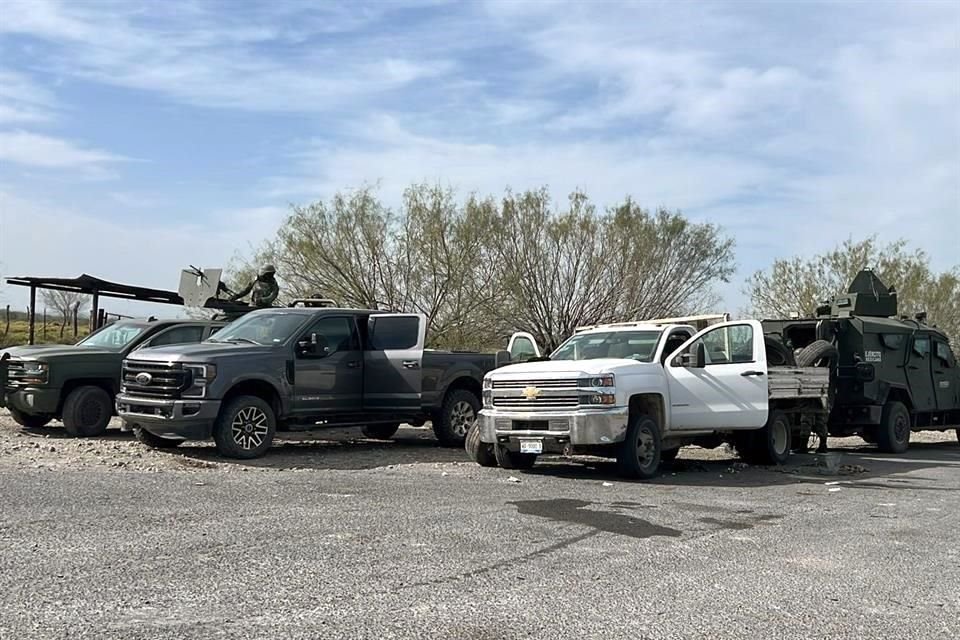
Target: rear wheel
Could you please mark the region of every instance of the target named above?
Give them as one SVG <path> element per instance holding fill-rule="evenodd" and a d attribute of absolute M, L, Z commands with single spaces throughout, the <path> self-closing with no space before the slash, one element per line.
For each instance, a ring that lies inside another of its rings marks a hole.
<path fill-rule="evenodd" d="M 537 454 L 527 454 L 509 451 L 505 446 L 499 445 L 495 445 L 494 452 L 496 461 L 503 469 L 516 469 L 525 470 L 533 467 L 537 459 Z"/>
<path fill-rule="evenodd" d="M 469 457 L 482 467 L 496 467 L 498 463 L 494 449 L 494 445 L 482 442 L 480 436 L 479 422 L 475 422 L 468 432 L 465 441 L 465 449 Z"/>
<path fill-rule="evenodd" d="M 134 426 L 133 429 L 136 439 L 143 444 L 151 448 L 162 449 L 177 448 L 184 440 L 167 438 L 155 435 L 139 426 Z"/>
<path fill-rule="evenodd" d="M 655 477 L 659 470 L 662 455 L 661 446 L 661 436 L 659 426 L 651 416 L 641 415 L 633 418 L 628 428 L 626 438 L 619 448 L 617 459 L 618 471 L 621 476 L 634 479 L 649 479 Z"/>
<path fill-rule="evenodd" d="M 376 424 L 372 425 L 367 425 L 362 428 L 363 435 L 368 438 L 386 440 L 390 439 L 398 430 L 400 426 L 399 424 Z"/>
<path fill-rule="evenodd" d="M 11 407 L 9 409 L 12 419 L 18 424 L 24 427 L 31 428 L 39 428 L 47 425 L 52 420 L 51 416 L 27 414 Z"/>
<path fill-rule="evenodd" d="M 218 451 L 227 458 L 250 459 L 262 456 L 270 449 L 276 430 L 276 421 L 274 411 L 268 403 L 259 397 L 251 396 L 240 396 L 228 402 L 218 416 L 214 424 L 213 435 Z"/>
<path fill-rule="evenodd" d="M 908 449 L 911 431 L 911 420 L 909 411 L 903 403 L 896 401 L 891 401 L 884 405 L 881 415 L 881 422 L 876 432 L 877 444 L 881 451 L 889 453 L 903 453 Z"/>
<path fill-rule="evenodd" d="M 89 385 L 79 387 L 71 392 L 66 399 L 63 409 L 62 418 L 65 429 L 71 436 L 80 437 L 88 437 L 101 435 L 105 432 L 113 413 L 113 406 L 111 396 L 103 389 L 96 386 Z"/>
<path fill-rule="evenodd" d="M 476 395 L 466 389 L 455 389 L 446 395 L 440 412 L 433 421 L 433 430 L 440 443 L 446 446 L 463 446 L 467 433 L 477 418 L 481 405 Z"/>
<path fill-rule="evenodd" d="M 772 411 L 768 418 L 767 424 L 761 429 L 742 434 L 740 455 L 748 462 L 753 464 L 772 465 L 784 464 L 789 458 L 791 450 L 791 428 L 789 420 L 786 414 L 780 411 Z"/>

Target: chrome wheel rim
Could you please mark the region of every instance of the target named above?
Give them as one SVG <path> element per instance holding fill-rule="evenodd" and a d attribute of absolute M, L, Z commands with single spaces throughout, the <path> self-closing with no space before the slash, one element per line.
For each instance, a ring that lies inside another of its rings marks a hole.
<path fill-rule="evenodd" d="M 476 412 L 469 402 L 463 401 L 459 401 L 453 407 L 451 412 L 450 423 L 453 433 L 458 436 L 465 436 L 476 420 Z"/>
<path fill-rule="evenodd" d="M 638 463 L 642 468 L 646 468 L 652 465 L 655 459 L 656 451 L 655 439 L 652 431 L 648 428 L 642 428 L 638 430 L 636 446 Z"/>
<path fill-rule="evenodd" d="M 238 411 L 231 424 L 232 435 L 235 443 L 244 450 L 251 450 L 262 446 L 269 431 L 268 417 L 263 411 L 256 407 L 245 407 Z"/>

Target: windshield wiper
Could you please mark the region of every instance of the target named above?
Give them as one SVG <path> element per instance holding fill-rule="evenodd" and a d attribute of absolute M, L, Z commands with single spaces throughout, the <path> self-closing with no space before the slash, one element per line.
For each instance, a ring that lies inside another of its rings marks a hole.
<path fill-rule="evenodd" d="M 221 341 L 234 344 L 243 343 L 247 343 L 262 346 L 261 343 L 255 341 L 251 339 L 243 337 L 236 337 L 227 339 Z"/>

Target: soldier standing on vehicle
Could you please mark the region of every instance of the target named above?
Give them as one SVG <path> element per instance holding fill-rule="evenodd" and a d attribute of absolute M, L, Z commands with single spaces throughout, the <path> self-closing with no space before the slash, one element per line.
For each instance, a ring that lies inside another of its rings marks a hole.
<path fill-rule="evenodd" d="M 236 301 L 251 293 L 251 302 L 252 306 L 259 308 L 271 307 L 278 297 L 279 293 L 279 286 L 275 278 L 276 270 L 272 264 L 266 264 L 260 271 L 258 277 L 242 290 L 231 297 L 231 301 Z"/>

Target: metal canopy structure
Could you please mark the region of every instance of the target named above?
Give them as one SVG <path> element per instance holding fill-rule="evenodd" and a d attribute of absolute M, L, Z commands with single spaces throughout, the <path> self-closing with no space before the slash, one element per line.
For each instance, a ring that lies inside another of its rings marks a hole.
<path fill-rule="evenodd" d="M 184 305 L 184 299 L 176 292 L 128 285 L 106 281 L 86 274 L 74 278 L 16 277 L 5 278 L 9 285 L 30 287 L 29 344 L 34 344 L 35 335 L 36 301 L 36 289 L 64 291 L 92 295 L 93 302 L 91 314 L 91 329 L 99 329 L 100 319 L 99 298 L 103 297 L 178 305 Z"/>

